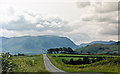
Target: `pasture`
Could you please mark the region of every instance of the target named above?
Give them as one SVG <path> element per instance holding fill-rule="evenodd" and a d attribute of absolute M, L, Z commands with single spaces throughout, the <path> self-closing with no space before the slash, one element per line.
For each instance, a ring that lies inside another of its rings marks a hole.
<path fill-rule="evenodd" d="M 120 61 L 120 57 L 116 55 L 81 55 L 67 54 L 47 54 L 47 55 L 52 63 L 57 67 L 61 69 L 62 70 L 69 72 L 113 72 L 117 73 L 119 69 L 118 67 L 120 66 L 119 63 L 120 63 L 119 59 Z M 71 64 L 67 64 L 63 62 L 63 59 L 67 61 L 71 61 L 70 60 L 73 59 L 72 61 L 76 61 L 80 59 L 83 60 L 83 57 L 89 57 L 90 62 L 93 58 L 96 59 L 100 57 L 104 57 L 104 59 L 94 62 L 95 63 L 81 64 L 75 65 Z"/>
<path fill-rule="evenodd" d="M 71 56 L 75 57 L 73 56 L 78 57 L 86 56 L 93 57 L 120 57 L 120 56 L 116 55 L 105 55 L 93 54 L 87 55 L 89 54 L 80 54 L 82 55 L 76 54 L 49 54 L 52 56 L 68 56 L 73 57 Z"/>

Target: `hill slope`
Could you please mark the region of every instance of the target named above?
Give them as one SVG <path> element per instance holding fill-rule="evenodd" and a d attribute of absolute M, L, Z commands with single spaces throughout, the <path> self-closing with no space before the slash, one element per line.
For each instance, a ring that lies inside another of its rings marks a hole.
<path fill-rule="evenodd" d="M 79 48 L 74 51 L 76 51 L 80 53 L 82 52 L 83 53 L 87 53 L 88 51 L 92 53 L 97 53 L 101 54 L 106 53 L 118 53 L 119 48 L 120 46 L 119 46 L 115 44 L 108 45 L 102 44 L 90 44 L 92 45 L 88 45 L 85 47 Z"/>
<path fill-rule="evenodd" d="M 94 42 L 87 43 L 83 43 L 77 46 L 81 47 L 79 48 L 84 47 L 88 45 L 95 44 L 103 44 L 107 45 L 110 44 L 114 44 L 116 42 L 114 41 L 92 41 Z"/>
<path fill-rule="evenodd" d="M 77 46 L 69 39 L 65 37 L 51 36 L 45 35 L 47 36 L 30 36 L 16 37 L 8 38 L 2 37 L 2 46 L 3 50 L 1 51 L 5 52 L 9 52 L 7 51 L 14 53 L 16 53 L 21 52 L 19 53 L 34 54 L 45 53 L 46 51 L 46 49 L 51 48 L 62 47 L 66 47 L 77 48 Z"/>

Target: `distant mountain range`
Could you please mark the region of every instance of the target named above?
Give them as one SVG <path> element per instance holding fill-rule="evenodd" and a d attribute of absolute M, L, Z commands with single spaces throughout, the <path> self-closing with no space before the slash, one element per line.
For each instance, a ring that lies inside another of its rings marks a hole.
<path fill-rule="evenodd" d="M 77 46 L 80 48 L 82 47 L 86 47 L 87 45 L 96 44 L 105 44 L 105 45 L 117 43 L 114 41 L 92 41 L 94 42 L 87 43 L 83 43 Z"/>
<path fill-rule="evenodd" d="M 46 50 L 50 48 L 65 47 L 70 47 L 74 49 L 74 48 L 78 48 L 78 46 L 74 44 L 71 40 L 66 37 L 62 37 L 49 35 L 44 35 L 46 36 L 28 36 L 16 37 L 8 38 L 4 37 L 0 37 L 0 40 L 2 40 L 2 44 L 0 42 L 0 46 L 1 44 L 2 46 L 2 52 L 6 53 L 4 52 L 9 52 L 15 54 L 19 53 L 30 54 L 35 54 L 46 53 Z"/>
<path fill-rule="evenodd" d="M 116 45 L 119 44 L 120 44 L 120 42 L 110 41 L 94 41 L 90 43 L 84 43 L 78 46 L 72 42 L 69 38 L 65 37 L 62 37 L 50 35 L 45 35 L 43 36 L 30 36 L 14 37 L 8 38 L 4 37 L 0 37 L 0 48 L 1 48 L 3 53 L 9 52 L 13 54 L 22 53 L 27 54 L 31 54 L 29 55 L 35 54 L 46 53 L 47 51 L 47 49 L 52 48 L 66 47 L 70 47 L 77 50 L 77 51 L 81 51 L 82 50 L 84 52 L 91 51 L 93 54 L 95 49 L 95 54 L 96 52 L 100 53 L 101 51 L 101 53 L 105 52 L 105 53 L 110 50 L 112 51 L 113 50 L 115 50 L 116 53 Z M 105 50 L 108 49 L 109 49 L 109 50 Z M 100 48 L 100 52 L 99 50 Z"/>

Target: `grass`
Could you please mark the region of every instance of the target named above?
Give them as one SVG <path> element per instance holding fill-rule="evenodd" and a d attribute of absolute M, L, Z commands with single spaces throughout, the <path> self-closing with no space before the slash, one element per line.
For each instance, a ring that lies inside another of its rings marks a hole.
<path fill-rule="evenodd" d="M 114 55 L 83 55 L 71 54 L 50 54 L 50 56 L 56 56 L 56 59 L 57 57 L 59 61 L 62 61 L 60 60 L 64 59 L 68 61 L 71 59 L 75 60 L 73 61 L 78 61 L 76 60 L 81 59 L 82 60 L 83 59 L 82 56 L 88 56 L 93 57 L 91 56 L 96 57 L 116 57 L 114 58 L 120 57 L 120 56 Z M 60 57 L 58 58 L 58 56 L 71 56 L 69 57 Z M 77 56 L 78 57 L 73 57 L 73 56 Z M 93 59 L 91 58 L 90 58 L 88 59 Z M 95 59 L 96 59 L 96 58 L 95 57 Z"/>
<path fill-rule="evenodd" d="M 50 73 L 46 70 L 45 69 L 44 62 L 43 61 L 43 57 L 41 53 L 40 55 L 28 56 L 17 56 L 13 57 L 13 62 L 16 64 L 14 68 L 13 69 L 14 72 L 37 72 L 46 73 Z"/>
<path fill-rule="evenodd" d="M 54 56 L 60 56 L 58 55 L 70 56 L 70 54 L 47 54 L 48 57 L 53 64 L 60 69 L 68 72 L 118 72 L 118 69 L 120 68 L 118 68 L 120 65 L 116 64 L 112 62 L 108 62 L 111 60 L 119 59 L 120 60 L 119 58 L 111 58 L 107 60 L 103 60 L 95 63 L 89 64 L 75 65 L 64 64 L 61 59 L 61 57 L 51 57 Z M 68 59 L 68 56 L 67 58 L 65 57 L 66 58 L 62 57 L 62 58 L 66 59 L 64 58 Z M 82 55 L 77 55 L 78 56 L 84 56 Z M 105 55 L 99 55 L 102 56 L 107 56 Z M 72 55 L 72 56 L 76 56 L 76 55 Z M 77 58 L 72 58 L 75 59 Z"/>
<path fill-rule="evenodd" d="M 120 57 L 120 56 L 116 55 L 98 55 L 100 54 L 96 55 L 86 55 L 88 54 L 84 55 L 72 54 L 49 54 L 52 56 L 79 56 L 77 57 L 82 56 L 89 56 L 102 57 Z"/>

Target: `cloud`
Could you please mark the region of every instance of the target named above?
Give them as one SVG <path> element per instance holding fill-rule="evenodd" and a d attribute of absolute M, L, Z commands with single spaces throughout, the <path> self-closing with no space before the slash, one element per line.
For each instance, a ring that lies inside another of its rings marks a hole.
<path fill-rule="evenodd" d="M 98 13 L 90 15 L 84 16 L 81 18 L 83 22 L 84 21 L 93 21 L 100 22 L 104 22 L 117 23 L 118 21 L 117 17 L 118 19 L 118 11 L 114 11 L 116 12 L 108 13 L 104 13 L 102 14 Z"/>
<path fill-rule="evenodd" d="M 95 32 L 96 30 L 98 34 L 105 35 L 118 35 L 118 18 L 117 13 L 113 14 L 115 13 L 109 14 L 109 12 L 106 16 L 106 14 L 100 14 L 96 15 L 83 18 L 81 19 L 86 22 L 88 23 L 86 24 L 97 26 L 99 26 L 98 31 L 96 29 Z M 92 24 L 89 24 L 89 22 L 92 22 Z"/>
<path fill-rule="evenodd" d="M 120 20 L 116 18 L 118 18 L 118 11 L 114 2 L 108 3 L 99 3 L 81 2 L 77 4 L 78 7 L 75 6 L 78 12 L 77 13 L 71 9 L 70 9 L 72 14 L 76 16 L 77 15 L 79 14 L 80 16 L 73 20 L 65 19 L 66 18 L 60 15 L 58 17 L 57 13 L 56 15 L 50 14 L 49 15 L 39 14 L 41 12 L 36 13 L 25 11 L 16 11 L 12 9 L 10 9 L 10 13 L 14 13 L 13 14 L 5 15 L 0 15 L 4 19 L 0 19 L 0 26 L 2 26 L 3 31 L 2 29 L 3 34 L 2 36 L 10 37 L 19 36 L 30 35 L 34 36 L 41 35 L 54 35 L 65 36 L 71 39 L 78 44 L 82 42 L 88 42 L 98 40 L 111 40 L 109 39 L 117 40 L 118 35 L 118 20 Z M 71 16 L 72 15 L 68 13 L 67 16 Z M 82 12 L 82 14 L 80 13 L 79 12 Z M 64 12 L 65 11 L 61 12 L 64 13 Z M 74 9 L 74 4 L 73 7 Z M 113 4 L 113 8 L 112 6 Z"/>
<path fill-rule="evenodd" d="M 94 5 L 94 8 L 97 13 L 106 13 L 111 12 L 118 11 L 118 2 L 104 2 L 100 3 L 98 5 L 98 3 Z"/>
<path fill-rule="evenodd" d="M 29 21 L 28 23 L 24 16 L 18 16 L 18 17 L 17 21 L 15 18 L 15 20 L 11 20 L 11 21 L 7 23 L 3 23 L 2 28 L 4 29 L 13 30 L 17 30 L 15 31 L 20 30 L 18 31 L 25 30 L 32 30 L 30 29 L 34 28 L 34 24 L 31 24 Z"/>
<path fill-rule="evenodd" d="M 44 28 L 44 26 L 40 24 L 38 24 L 37 23 L 36 28 Z"/>
<path fill-rule="evenodd" d="M 118 28 L 118 25 L 114 24 L 109 24 L 108 26 L 104 26 L 101 30 L 100 33 L 103 35 L 120 35 L 119 31 L 120 31 Z"/>
<path fill-rule="evenodd" d="M 65 28 L 67 28 L 68 21 L 67 21 L 64 19 L 58 16 L 47 16 L 43 15 L 43 16 L 37 14 L 33 16 L 34 15 L 29 15 L 28 13 L 24 13 L 20 15 L 16 15 L 17 19 L 16 18 L 11 20 L 8 22 L 2 22 L 2 28 L 4 29 L 18 31 L 33 30 L 40 31 L 51 30 L 56 31 L 54 30 L 65 31 L 63 30 L 68 31 L 70 30 Z"/>
<path fill-rule="evenodd" d="M 90 2 L 77 2 L 77 7 L 81 8 L 85 7 L 90 6 Z"/>
<path fill-rule="evenodd" d="M 117 36 L 119 35 L 118 31 L 119 33 L 118 26 L 118 19 L 119 21 L 118 16 L 118 10 L 119 12 L 118 7 L 118 3 L 116 2 L 102 2 L 104 3 L 99 2 L 97 3 L 92 3 L 91 7 L 88 7 L 92 10 L 89 10 L 93 12 L 91 13 L 92 12 L 87 13 L 90 15 L 83 15 L 81 18 L 82 21 L 87 22 L 87 24 L 91 25 L 91 24 L 88 23 L 90 22 L 94 23 L 92 25 L 97 26 L 99 26 L 99 28 L 100 29 L 96 30 L 98 35 L 102 36 L 101 37 L 105 35 L 106 37 L 106 35 L 109 36 L 114 36 L 112 35 Z"/>

